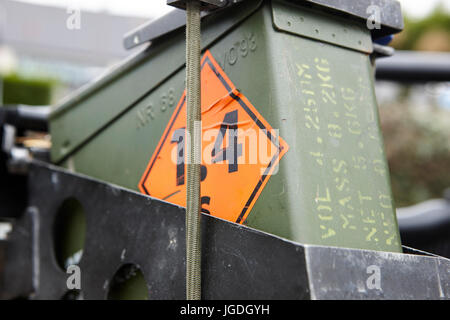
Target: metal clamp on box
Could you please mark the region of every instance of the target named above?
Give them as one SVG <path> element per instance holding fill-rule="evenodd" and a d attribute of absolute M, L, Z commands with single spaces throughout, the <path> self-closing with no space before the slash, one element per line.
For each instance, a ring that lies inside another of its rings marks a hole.
<path fill-rule="evenodd" d="M 242 1 L 242 0 L 211 0 L 203 0 L 198 2 L 202 3 L 201 4 L 201 10 L 207 10 L 207 11 L 216 9 L 224 7 L 230 4 L 233 4 Z M 166 4 L 182 9 L 186 10 L 186 4 L 187 0 L 168 0 Z"/>

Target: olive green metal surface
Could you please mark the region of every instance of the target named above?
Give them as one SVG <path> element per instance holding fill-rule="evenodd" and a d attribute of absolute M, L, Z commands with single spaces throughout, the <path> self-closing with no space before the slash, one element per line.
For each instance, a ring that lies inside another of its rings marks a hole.
<path fill-rule="evenodd" d="M 301 243 L 400 252 L 401 247 L 378 117 L 370 55 L 370 31 L 358 26 L 351 29 L 351 36 L 342 36 L 343 21 L 332 16 L 324 25 L 324 14 L 290 5 L 289 9 L 280 1 L 246 1 L 226 14 L 204 22 L 204 48 L 209 50 L 231 80 L 286 142 L 290 148 L 280 162 L 278 172 L 270 178 L 245 222 L 249 226 Z M 54 161 L 72 170 L 132 189 L 137 190 L 138 183 L 184 90 L 185 70 L 180 67 L 184 58 L 184 32 L 180 32 L 170 35 L 141 55 L 137 62 L 132 62 L 112 78 L 83 95 L 67 102 L 52 116 L 51 129 L 54 143 L 52 155 Z M 337 34 L 333 38 L 333 25 Z"/>

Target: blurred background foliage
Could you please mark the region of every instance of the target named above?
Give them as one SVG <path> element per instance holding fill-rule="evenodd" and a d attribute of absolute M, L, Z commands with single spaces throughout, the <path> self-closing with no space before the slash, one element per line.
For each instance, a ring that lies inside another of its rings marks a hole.
<path fill-rule="evenodd" d="M 447 103 L 446 107 L 438 103 L 436 93 L 429 89 L 432 84 L 417 86 L 400 85 L 395 101 L 386 102 L 380 102 L 380 116 L 385 143 L 386 152 L 391 174 L 391 180 L 394 197 L 397 207 L 408 206 L 432 198 L 441 198 L 444 190 L 450 187 L 450 110 Z M 439 5 L 428 17 L 418 20 L 411 19 L 406 16 L 404 31 L 395 36 L 391 45 L 398 50 L 412 50 L 450 52 L 450 15 Z M 414 90 L 422 96 L 426 95 L 426 99 L 417 99 L 418 94 L 414 95 Z M 445 87 L 448 95 L 450 83 L 440 85 Z"/>
<path fill-rule="evenodd" d="M 385 148 L 390 168 L 392 189 L 397 207 L 402 207 L 414 204 L 432 198 L 441 198 L 444 190 L 450 186 L 450 112 L 444 109 L 434 107 L 424 110 L 409 107 L 407 103 L 401 101 L 388 105 L 383 105 L 380 109 L 380 115 L 385 143 Z"/>
<path fill-rule="evenodd" d="M 423 19 L 418 20 L 410 18 L 405 15 L 404 19 L 405 23 L 405 27 L 403 31 L 395 36 L 393 41 L 391 44 L 395 49 L 402 50 L 436 51 L 450 51 L 450 14 L 444 10 L 443 6 L 439 4 L 430 15 Z"/>
<path fill-rule="evenodd" d="M 4 92 L 3 99 L 3 104 L 16 104 L 39 105 L 46 105 L 50 104 L 52 95 L 52 90 L 56 82 L 52 80 L 42 79 L 27 79 L 14 74 L 9 74 L 3 78 L 3 88 Z"/>

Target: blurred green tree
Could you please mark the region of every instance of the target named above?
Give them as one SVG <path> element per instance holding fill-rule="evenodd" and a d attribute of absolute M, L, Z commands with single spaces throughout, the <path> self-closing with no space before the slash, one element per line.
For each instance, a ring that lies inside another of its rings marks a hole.
<path fill-rule="evenodd" d="M 16 104 L 39 105 L 47 105 L 51 103 L 52 88 L 55 82 L 51 80 L 35 79 L 25 79 L 13 74 L 14 75 L 9 75 L 3 78 L 3 104 Z"/>
<path fill-rule="evenodd" d="M 405 28 L 401 33 L 395 36 L 391 46 L 399 50 L 411 50 L 434 51 L 450 51 L 450 15 L 441 4 L 435 8 L 432 14 L 425 18 L 420 20 L 415 20 L 405 16 Z"/>

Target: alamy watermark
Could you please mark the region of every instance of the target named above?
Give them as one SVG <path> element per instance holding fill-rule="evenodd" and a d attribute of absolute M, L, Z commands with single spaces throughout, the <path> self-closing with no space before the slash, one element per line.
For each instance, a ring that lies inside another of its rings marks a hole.
<path fill-rule="evenodd" d="M 366 12 L 369 16 L 366 23 L 368 29 L 371 30 L 377 29 L 381 29 L 381 9 L 379 6 L 375 5 L 369 5 L 371 6 L 367 7 Z"/>
<path fill-rule="evenodd" d="M 79 6 L 75 5 L 68 6 L 66 11 L 69 16 L 67 17 L 66 22 L 66 28 L 69 30 L 80 30 L 81 28 L 81 10 Z"/>
<path fill-rule="evenodd" d="M 190 157 L 187 153 L 190 148 L 190 134 L 183 128 L 175 130 L 172 135 L 170 140 L 173 145 L 171 151 L 171 161 L 178 166 L 183 166 L 190 163 L 207 165 L 218 164 L 227 164 L 229 173 L 238 171 L 240 165 L 257 165 L 261 166 L 262 174 L 268 174 L 267 167 L 271 167 L 270 174 L 273 175 L 277 173 L 280 147 L 279 129 L 273 129 L 269 130 L 250 128 L 245 130 L 236 127 L 238 125 L 222 125 L 218 131 L 216 128 L 201 130 L 201 122 L 197 122 L 194 127 L 194 137 L 199 141 L 194 141 L 201 151 L 201 158 Z"/>
<path fill-rule="evenodd" d="M 377 290 L 381 291 L 381 268 L 375 265 L 371 265 L 367 267 L 366 272 L 366 273 L 370 275 L 367 279 L 366 282 L 367 289 L 372 290 Z"/>
<path fill-rule="evenodd" d="M 67 268 L 66 273 L 69 275 L 67 279 L 66 284 L 68 290 L 81 290 L 81 270 L 79 266 L 75 265 L 71 265 Z"/>

